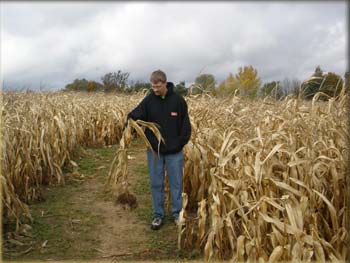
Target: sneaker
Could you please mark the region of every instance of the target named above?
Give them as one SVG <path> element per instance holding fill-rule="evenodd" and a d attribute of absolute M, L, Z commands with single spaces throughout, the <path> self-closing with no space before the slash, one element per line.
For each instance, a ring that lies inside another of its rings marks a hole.
<path fill-rule="evenodd" d="M 160 218 L 154 218 L 151 225 L 151 229 L 154 230 L 159 230 L 161 227 L 163 223 L 163 220 Z"/>

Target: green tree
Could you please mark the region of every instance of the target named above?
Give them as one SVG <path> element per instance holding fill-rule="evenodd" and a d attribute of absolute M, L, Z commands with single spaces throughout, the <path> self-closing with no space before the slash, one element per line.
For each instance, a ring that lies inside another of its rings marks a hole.
<path fill-rule="evenodd" d="M 179 83 L 175 85 L 175 92 L 182 95 L 182 96 L 186 96 L 187 94 L 187 90 L 185 85 L 185 81 L 180 81 Z"/>
<path fill-rule="evenodd" d="M 226 89 L 225 80 L 221 82 L 220 83 L 217 89 L 216 90 L 215 95 L 219 97 L 226 97 L 228 95 Z"/>
<path fill-rule="evenodd" d="M 328 72 L 328 73 L 324 75 L 324 79 L 319 91 L 323 92 L 332 97 L 338 96 L 340 94 L 343 84 L 343 80 L 340 76 L 335 73 L 331 72 Z"/>
<path fill-rule="evenodd" d="M 107 92 L 115 91 L 120 92 L 125 91 L 125 90 L 127 87 L 127 81 L 129 77 L 130 73 L 126 72 L 124 73 L 120 70 L 117 71 L 119 72 L 111 72 L 104 75 L 101 79 L 103 83 L 104 87 L 104 91 Z"/>
<path fill-rule="evenodd" d="M 87 85 L 87 90 L 88 92 L 92 92 L 96 91 L 97 86 L 95 81 L 89 81 Z"/>
<path fill-rule="evenodd" d="M 314 73 L 313 76 L 318 77 L 322 77 L 323 76 L 323 72 L 319 64 L 316 68 Z"/>
<path fill-rule="evenodd" d="M 216 91 L 216 95 L 220 97 L 225 97 L 234 95 L 235 93 L 238 88 L 238 83 L 232 73 L 229 73 L 229 75 L 225 80 L 220 83 Z"/>
<path fill-rule="evenodd" d="M 128 87 L 127 91 L 132 92 L 138 92 L 144 89 L 150 90 L 151 88 L 151 84 L 149 82 L 137 81 L 134 83 L 135 82 L 131 82 L 130 86 Z"/>
<path fill-rule="evenodd" d="M 257 92 L 261 84 L 261 80 L 258 76 L 258 74 L 257 70 L 252 67 L 254 66 L 243 66 L 245 67 L 240 67 L 238 72 L 236 75 L 236 79 L 238 83 L 240 95 L 242 96 L 246 96 L 252 98 L 256 97 Z"/>
<path fill-rule="evenodd" d="M 211 74 L 202 74 L 198 76 L 197 76 L 195 80 L 195 86 L 197 87 L 196 90 L 199 90 L 194 92 L 195 93 L 207 92 L 214 93 L 215 89 L 215 86 L 216 82 L 215 77 Z"/>
<path fill-rule="evenodd" d="M 103 91 L 103 85 L 101 83 L 94 81 L 88 81 L 87 87 L 87 91 L 90 92 L 98 92 Z"/>
<path fill-rule="evenodd" d="M 318 92 L 322 83 L 324 79 L 323 72 L 319 65 L 317 66 L 314 73 L 313 74 L 310 78 L 304 81 L 301 85 L 301 92 L 300 96 L 303 98 L 308 99 L 312 99 L 314 95 Z"/>
<path fill-rule="evenodd" d="M 279 99 L 280 99 L 284 96 L 284 92 L 282 87 L 280 83 L 280 81 L 270 81 L 272 82 L 265 83 L 261 89 L 260 90 L 260 96 L 264 97 L 269 96 L 274 98 L 278 100 Z"/>
<path fill-rule="evenodd" d="M 76 79 L 72 82 L 74 83 L 67 84 L 65 87 L 65 90 L 70 91 L 87 91 L 88 83 L 88 81 L 84 78 L 82 79 Z"/>

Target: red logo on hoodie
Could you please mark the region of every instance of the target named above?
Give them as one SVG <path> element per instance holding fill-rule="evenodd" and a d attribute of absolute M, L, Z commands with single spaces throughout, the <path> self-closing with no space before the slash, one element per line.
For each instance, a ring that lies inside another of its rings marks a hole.
<path fill-rule="evenodd" d="M 177 116 L 179 114 L 176 112 L 171 112 L 171 116 Z"/>

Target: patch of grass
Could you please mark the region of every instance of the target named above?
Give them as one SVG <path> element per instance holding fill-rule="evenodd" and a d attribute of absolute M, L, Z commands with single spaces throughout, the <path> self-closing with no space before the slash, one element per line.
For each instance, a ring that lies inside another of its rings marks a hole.
<path fill-rule="evenodd" d="M 86 175 L 97 175 L 98 179 L 100 183 L 105 183 L 106 179 L 108 175 L 109 169 L 119 145 L 112 145 L 112 147 L 108 147 L 89 149 L 89 155 L 85 157 L 77 163 L 79 167 L 79 173 Z"/>
<path fill-rule="evenodd" d="M 62 200 L 63 197 L 68 194 L 72 191 L 74 191 L 77 186 L 79 186 L 79 182 L 73 181 L 68 181 L 65 186 L 59 185 L 61 186 L 52 186 L 48 187 L 44 190 L 44 194 L 45 200 L 44 202 L 37 203 L 36 205 L 31 207 L 34 213 L 44 211 L 45 215 L 50 215 L 59 212 L 59 213 L 64 212 L 66 211 L 66 207 L 72 205 L 72 204 L 69 200 Z"/>
<path fill-rule="evenodd" d="M 86 149 L 81 145 L 77 145 L 73 152 L 72 156 L 71 156 L 74 160 L 79 158 L 80 157 L 84 157 L 82 156 L 86 155 Z"/>
<path fill-rule="evenodd" d="M 135 209 L 135 213 L 136 213 L 138 218 L 143 221 L 149 223 L 152 218 L 153 213 L 152 211 L 152 207 L 140 207 L 140 206 Z"/>
<path fill-rule="evenodd" d="M 158 255 L 160 256 L 156 256 L 156 259 L 174 259 L 175 256 L 176 258 L 177 244 L 177 239 L 176 226 L 166 220 L 165 224 L 161 229 L 157 231 L 151 230 L 147 230 L 147 235 L 149 239 L 148 246 L 151 251 L 160 251 L 163 252 Z"/>
<path fill-rule="evenodd" d="M 86 148 L 80 145 L 76 147 L 72 155 L 72 159 L 77 163 L 78 167 L 77 171 L 81 174 L 88 175 L 94 175 L 97 171 L 97 167 L 106 166 L 102 169 L 98 169 L 99 174 L 105 177 L 108 173 L 109 167 L 119 146 L 118 144 L 114 144 L 116 145 L 107 146 L 99 148 Z M 64 169 L 65 172 L 70 172 L 70 168 L 69 170 L 66 166 Z"/>
<path fill-rule="evenodd" d="M 150 188 L 150 184 L 148 172 L 148 168 L 146 164 L 140 163 L 133 169 L 133 171 L 135 174 L 135 176 L 137 179 L 134 186 L 133 185 L 133 189 L 137 195 L 150 195 L 151 193 Z"/>
<path fill-rule="evenodd" d="M 133 172 L 135 173 L 135 179 L 136 179 L 133 185 L 132 186 L 132 190 L 137 196 L 138 201 L 139 205 L 135 210 L 137 217 L 143 221 L 147 222 L 151 220 L 153 212 L 152 209 L 152 202 L 150 186 L 149 178 L 148 173 L 148 169 L 147 165 L 143 163 L 139 163 L 136 167 L 133 168 Z"/>
<path fill-rule="evenodd" d="M 80 170 L 79 168 L 80 173 L 88 175 L 94 174 L 96 170 L 96 159 L 92 158 L 86 158 L 82 160 L 78 163 Z"/>
<path fill-rule="evenodd" d="M 45 201 L 33 203 L 30 207 L 31 213 L 34 220 L 31 232 L 33 236 L 32 242 L 34 250 L 24 255 L 18 256 L 13 256 L 10 254 L 4 254 L 4 259 L 11 260 L 35 260 L 56 259 L 60 260 L 69 259 L 90 259 L 97 255 L 98 251 L 91 249 L 100 245 L 94 233 L 96 226 L 102 223 L 102 217 L 94 214 L 84 209 L 80 202 L 70 199 L 72 192 L 80 191 L 76 187 L 76 182 L 69 180 L 65 186 L 57 186 L 47 187 L 44 192 Z M 44 249 L 39 249 L 44 242 L 48 242 Z M 17 248 L 22 252 L 23 248 Z"/>
<path fill-rule="evenodd" d="M 106 160 L 113 159 L 113 158 L 119 146 L 120 145 L 113 145 L 110 147 L 106 146 L 108 147 L 98 148 L 94 149 L 94 152 L 99 155 L 103 159 L 108 159 Z"/>
<path fill-rule="evenodd" d="M 96 196 L 96 200 L 108 202 L 106 201 L 114 201 L 114 197 L 113 192 L 111 189 L 106 189 L 108 190 L 101 189 L 101 191 L 97 192 L 95 196 Z M 100 181 L 102 182 L 105 183 L 106 180 L 104 178 L 103 181 L 102 180 L 100 177 L 99 180 Z"/>
<path fill-rule="evenodd" d="M 109 169 L 109 165 L 113 159 L 115 153 L 115 149 L 111 148 L 98 148 L 94 149 L 90 149 L 91 154 L 90 154 L 79 161 L 77 163 L 79 167 L 79 172 L 84 174 L 89 175 L 96 173 L 98 167 L 104 166 L 107 168 L 102 169 L 101 168 L 99 172 L 104 171 Z"/>

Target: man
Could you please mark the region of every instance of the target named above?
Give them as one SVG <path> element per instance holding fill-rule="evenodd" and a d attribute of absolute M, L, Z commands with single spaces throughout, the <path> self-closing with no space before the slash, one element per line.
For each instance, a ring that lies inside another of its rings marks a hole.
<path fill-rule="evenodd" d="M 160 229 L 163 224 L 165 215 L 164 210 L 164 165 L 167 171 L 171 197 L 172 214 L 175 224 L 178 224 L 178 219 L 182 206 L 183 151 L 182 150 L 189 140 L 191 135 L 191 128 L 186 101 L 182 96 L 174 92 L 174 86 L 172 82 L 167 82 L 166 74 L 160 70 L 152 72 L 150 79 L 152 89 L 148 95 L 144 98 L 136 108 L 129 113 L 127 117 L 136 120 L 140 119 L 145 121 L 157 123 L 160 127 L 160 131 L 165 143 L 161 142 L 158 156 L 158 140 L 149 129 L 144 130 L 147 138 L 152 146 L 153 150 L 147 150 L 147 156 L 153 204 L 153 220 L 151 225 L 151 229 L 156 230 Z"/>

